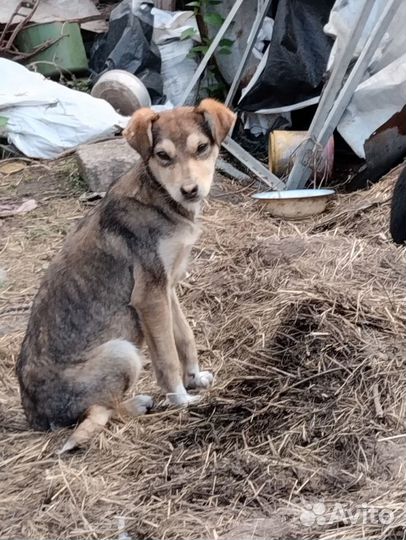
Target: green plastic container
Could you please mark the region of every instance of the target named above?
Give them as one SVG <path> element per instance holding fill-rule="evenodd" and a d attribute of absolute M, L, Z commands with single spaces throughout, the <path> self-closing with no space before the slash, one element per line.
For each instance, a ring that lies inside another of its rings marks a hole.
<path fill-rule="evenodd" d="M 25 63 L 34 65 L 36 70 L 46 76 L 55 76 L 65 71 L 75 73 L 81 72 L 88 69 L 88 63 L 79 25 L 78 23 L 61 22 L 57 21 L 53 22 L 33 25 L 22 30 L 19 34 L 16 40 L 17 48 L 22 52 L 31 52 L 48 41 L 51 42 L 57 41 L 46 49 L 30 57 Z"/>

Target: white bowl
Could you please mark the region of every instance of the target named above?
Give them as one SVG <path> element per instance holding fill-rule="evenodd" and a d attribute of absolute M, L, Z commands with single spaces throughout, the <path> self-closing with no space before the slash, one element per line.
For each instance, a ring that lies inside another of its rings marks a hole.
<path fill-rule="evenodd" d="M 292 190 L 265 192 L 254 194 L 252 197 L 262 203 L 273 216 L 286 219 L 303 219 L 310 216 L 320 214 L 325 210 L 327 203 L 335 194 L 335 190 L 331 189 L 302 189 L 298 190 Z"/>
<path fill-rule="evenodd" d="M 125 116 L 130 116 L 136 110 L 142 107 L 151 107 L 151 100 L 147 89 L 141 80 L 134 75 L 124 70 L 115 69 L 106 72 L 100 77 L 92 88 L 91 95 L 95 97 L 104 99 L 112 105 L 116 111 Z"/>

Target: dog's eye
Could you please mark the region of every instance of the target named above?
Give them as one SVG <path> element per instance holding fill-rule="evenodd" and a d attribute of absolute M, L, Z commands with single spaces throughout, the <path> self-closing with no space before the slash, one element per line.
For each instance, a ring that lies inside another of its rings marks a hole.
<path fill-rule="evenodd" d="M 198 154 L 202 154 L 208 150 L 209 146 L 209 144 L 207 143 L 200 143 L 197 148 L 197 152 Z"/>
<path fill-rule="evenodd" d="M 156 154 L 159 158 L 160 159 L 164 161 L 171 161 L 171 157 L 164 151 L 158 151 Z"/>

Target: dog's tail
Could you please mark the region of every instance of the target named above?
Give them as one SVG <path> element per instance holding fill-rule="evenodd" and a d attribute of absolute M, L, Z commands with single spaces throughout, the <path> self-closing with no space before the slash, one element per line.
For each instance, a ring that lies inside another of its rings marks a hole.
<path fill-rule="evenodd" d="M 113 414 L 115 410 L 99 405 L 92 405 L 87 412 L 85 419 L 80 423 L 61 449 L 57 452 L 59 455 L 71 450 L 89 441 L 92 437 L 101 432 Z"/>

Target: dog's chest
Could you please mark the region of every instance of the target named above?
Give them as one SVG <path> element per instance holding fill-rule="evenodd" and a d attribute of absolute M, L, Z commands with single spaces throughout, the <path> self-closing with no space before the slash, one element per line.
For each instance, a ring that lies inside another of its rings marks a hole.
<path fill-rule="evenodd" d="M 185 230 L 183 230 L 176 232 L 172 235 L 161 240 L 159 244 L 159 255 L 164 266 L 170 286 L 174 286 L 177 282 L 183 278 L 186 272 L 188 260 L 190 252 L 200 233 L 200 228 L 196 225 L 194 225 Z"/>

